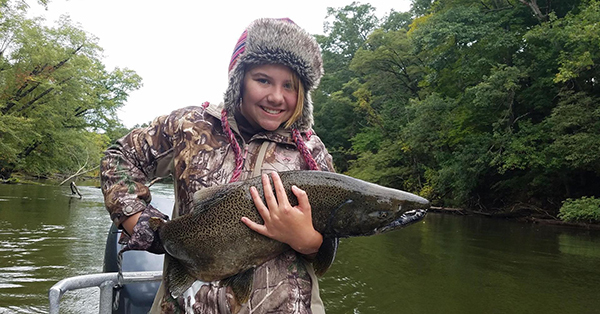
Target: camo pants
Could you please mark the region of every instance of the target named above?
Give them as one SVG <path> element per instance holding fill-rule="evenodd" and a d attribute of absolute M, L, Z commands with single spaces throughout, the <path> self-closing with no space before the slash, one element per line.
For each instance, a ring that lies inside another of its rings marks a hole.
<path fill-rule="evenodd" d="M 309 313 L 324 314 L 324 309 L 319 296 L 317 280 L 311 265 L 307 263 L 294 252 L 290 251 L 257 267 L 254 275 L 253 286 L 249 301 L 243 304 L 237 304 L 229 287 L 219 287 L 214 283 L 207 283 L 197 282 L 181 296 L 174 300 L 165 289 L 158 290 L 164 292 L 160 301 L 160 311 L 155 311 L 156 301 L 150 313 L 188 313 L 221 314 L 278 313 L 289 314 L 294 313 L 305 314 Z"/>

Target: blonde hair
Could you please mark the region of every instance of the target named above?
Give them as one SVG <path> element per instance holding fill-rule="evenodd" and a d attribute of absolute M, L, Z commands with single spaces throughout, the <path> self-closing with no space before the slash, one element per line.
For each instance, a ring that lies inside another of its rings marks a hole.
<path fill-rule="evenodd" d="M 297 102 L 295 110 L 292 115 L 284 125 L 285 128 L 289 128 L 299 119 L 302 114 L 304 103 L 305 95 L 305 91 L 304 86 L 296 72 L 292 70 L 292 84 L 297 92 Z"/>

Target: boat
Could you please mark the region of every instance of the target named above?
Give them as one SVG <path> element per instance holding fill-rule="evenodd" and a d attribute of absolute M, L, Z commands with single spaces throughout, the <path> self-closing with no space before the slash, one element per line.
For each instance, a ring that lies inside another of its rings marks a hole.
<path fill-rule="evenodd" d="M 60 301 L 63 295 L 69 291 L 80 289 L 96 287 L 100 288 L 99 309 L 99 314 L 129 314 L 148 313 L 160 284 L 162 277 L 163 255 L 158 255 L 143 251 L 128 251 L 123 254 L 122 265 L 122 277 L 119 281 L 117 261 L 119 251 L 123 246 L 117 243 L 122 231 L 117 229 L 113 224 L 108 232 L 105 249 L 103 271 L 102 273 L 84 275 L 71 277 L 63 279 L 51 287 L 49 291 L 50 314 L 58 314 L 60 310 Z"/>

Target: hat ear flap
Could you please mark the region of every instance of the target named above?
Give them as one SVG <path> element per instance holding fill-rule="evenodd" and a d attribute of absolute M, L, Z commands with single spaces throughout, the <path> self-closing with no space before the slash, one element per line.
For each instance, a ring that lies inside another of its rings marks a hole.
<path fill-rule="evenodd" d="M 233 69 L 230 71 L 228 88 L 227 89 L 224 96 L 225 109 L 232 112 L 232 113 L 240 109 L 243 90 L 243 81 L 245 73 L 244 66 L 241 64 L 235 64 Z"/>

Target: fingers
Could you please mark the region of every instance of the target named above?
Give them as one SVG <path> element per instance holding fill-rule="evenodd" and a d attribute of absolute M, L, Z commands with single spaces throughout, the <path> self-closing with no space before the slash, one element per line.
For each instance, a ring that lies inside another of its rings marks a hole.
<path fill-rule="evenodd" d="M 266 226 L 264 225 L 259 224 L 253 221 L 246 217 L 241 217 L 241 221 L 245 224 L 252 230 L 258 233 L 266 236 L 270 236 L 270 235 Z"/>
<path fill-rule="evenodd" d="M 280 177 L 277 172 L 272 172 L 271 174 L 277 197 L 277 200 L 282 207 L 283 208 L 289 208 L 290 206 L 286 192 Z"/>
<path fill-rule="evenodd" d="M 294 185 L 293 187 L 292 185 L 292 191 L 297 198 L 298 202 L 298 207 L 302 210 L 306 211 L 310 211 L 311 207 L 308 198 L 307 193 L 303 190 Z"/>
<path fill-rule="evenodd" d="M 251 187 L 250 190 L 251 195 L 257 209 L 257 210 L 263 219 L 265 221 L 266 221 L 270 218 L 270 214 L 269 210 L 265 205 L 263 202 L 261 197 L 256 187 Z"/>
<path fill-rule="evenodd" d="M 246 217 L 241 218 L 242 222 L 248 226 L 248 227 L 256 232 L 269 237 L 272 235 L 268 227 L 271 220 L 271 210 L 276 209 L 277 203 L 271 187 L 270 182 L 267 175 L 263 175 L 262 178 L 263 188 L 265 199 L 267 205 L 264 204 L 261 196 L 255 186 L 250 187 L 251 196 L 255 204 L 257 210 L 264 221 L 264 225 L 257 223 Z"/>
<path fill-rule="evenodd" d="M 264 195 L 266 203 L 268 210 L 275 210 L 278 208 L 278 204 L 277 199 L 274 194 L 271 185 L 268 175 L 264 174 L 262 176 L 262 180 Z"/>

